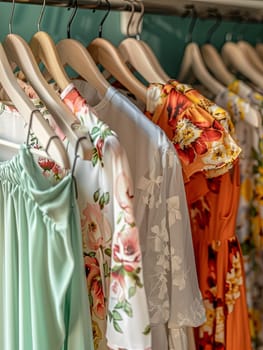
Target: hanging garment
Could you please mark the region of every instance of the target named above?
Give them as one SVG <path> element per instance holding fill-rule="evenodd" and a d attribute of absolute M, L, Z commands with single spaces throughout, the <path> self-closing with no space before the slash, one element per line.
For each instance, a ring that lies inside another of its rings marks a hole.
<path fill-rule="evenodd" d="M 238 157 L 240 149 L 220 122 L 179 92 L 170 84 L 151 84 L 148 90 L 148 97 L 146 115 L 165 131 L 174 144 L 179 156 L 185 176 L 185 185 L 190 216 L 199 283 L 206 309 L 207 321 L 196 330 L 196 345 L 198 350 L 207 350 L 213 348 L 251 350 L 245 290 L 243 264 L 241 252 L 235 233 L 235 223 L 239 194 L 239 170 Z M 214 177 L 218 169 L 220 175 Z M 209 177 L 212 173 L 213 177 Z"/>
<path fill-rule="evenodd" d="M 235 138 L 235 134 L 234 125 L 230 115 L 227 111 L 218 105 L 213 101 L 210 100 L 201 94 L 198 90 L 194 89 L 191 85 L 181 83 L 175 80 L 170 80 L 169 83 L 173 85 L 176 89 L 178 91 L 185 95 L 188 99 L 202 108 L 210 114 L 216 119 L 233 138 Z"/>
<path fill-rule="evenodd" d="M 127 157 L 116 136 L 104 122 L 100 121 L 72 84 L 61 93 L 61 99 L 74 113 L 88 131 L 95 148 L 90 165 L 99 169 L 101 178 L 100 187 L 93 185 L 94 191 L 88 201 L 86 196 L 82 219 L 82 231 L 84 235 L 84 248 L 88 257 L 93 257 L 94 252 L 100 255 L 98 260 L 103 266 L 103 276 L 107 301 L 107 326 L 106 333 L 108 346 L 112 349 L 149 349 L 151 345 L 150 325 L 143 278 L 142 260 L 138 229 L 133 212 L 133 203 L 134 191 Z M 90 172 L 79 167 L 78 183 L 82 183 L 83 191 L 87 191 L 87 176 Z M 105 225 L 100 232 L 100 217 L 97 216 L 99 207 L 103 214 L 102 219 Z M 91 287 L 92 295 L 96 296 L 95 292 Z M 94 213 L 90 215 L 90 209 L 94 209 Z M 91 229 L 90 224 L 97 226 Z M 98 178 L 96 177 L 93 182 L 96 183 Z M 88 281 L 91 277 L 89 272 Z M 81 209 L 84 206 L 80 204 Z"/>
<path fill-rule="evenodd" d="M 233 161 L 237 158 L 241 151 L 240 147 L 236 143 L 231 136 L 225 129 L 226 124 L 221 116 L 217 119 L 198 105 L 192 102 L 181 93 L 177 91 L 173 85 L 169 84 L 164 85 L 160 84 L 151 84 L 148 90 L 148 94 L 146 110 L 146 115 L 155 123 L 161 127 L 172 141 L 181 161 L 185 182 L 188 182 L 191 176 L 197 172 L 203 171 L 207 178 L 226 172 L 233 165 Z M 162 118 L 162 113 L 168 113 L 167 118 Z M 174 128 L 175 126 L 180 132 L 175 133 Z M 166 98 L 162 100 L 162 94 Z M 221 119 L 223 122 L 221 126 Z"/>
<path fill-rule="evenodd" d="M 256 104 L 248 104 L 248 96 L 251 96 L 251 101 L 255 100 L 249 88 L 243 83 L 237 81 L 232 84 L 221 95 L 217 96 L 217 102 L 227 109 L 235 122 L 237 137 L 242 148 L 242 153 L 240 159 L 241 187 L 241 191 L 237 221 L 237 232 L 243 253 L 246 275 L 247 302 L 249 309 L 249 316 L 252 344 L 255 349 L 263 345 L 263 315 L 262 300 L 263 280 L 262 276 L 263 272 L 262 235 L 262 206 L 261 202 L 262 184 L 261 176 L 262 170 L 262 131 L 260 109 L 257 110 Z M 258 127 L 253 122 L 253 114 L 258 116 Z M 240 92 L 240 96 L 247 96 L 246 101 L 233 92 Z M 256 99 L 260 104 L 260 99 Z"/>
<path fill-rule="evenodd" d="M 134 220 L 133 207 L 133 190 L 129 167 L 125 153 L 118 140 L 115 133 L 111 131 L 107 125 L 99 120 L 83 98 L 79 94 L 72 84 L 61 95 L 62 99 L 81 121 L 83 131 L 88 131 L 94 146 L 94 150 L 91 162 L 78 160 L 75 175 L 78 186 L 78 201 L 80 210 L 83 241 L 83 247 L 93 327 L 93 336 L 95 349 L 105 350 L 108 346 L 112 349 L 149 349 L 151 344 L 151 336 L 147 304 L 144 290 L 142 265 L 138 230 Z M 40 106 L 41 104 L 36 94 L 26 83 L 19 81 L 25 92 L 31 95 L 34 104 Z M 69 156 L 74 159 L 74 150 L 69 146 Z M 48 112 L 42 104 L 42 112 L 47 116 Z M 53 169 L 49 169 L 49 173 L 53 174 Z"/>
<path fill-rule="evenodd" d="M 257 135 L 254 141 L 253 145 L 253 149 L 250 149 L 250 158 L 254 158 L 253 167 L 253 172 L 252 176 L 254 184 L 254 188 L 253 199 L 251 203 L 250 214 L 252 216 L 250 219 L 250 225 L 253 231 L 253 244 L 259 252 L 262 251 L 263 245 L 263 207 L 262 203 L 263 183 L 263 177 L 262 173 L 263 167 L 263 157 L 262 153 L 263 137 L 263 95 L 252 90 L 248 85 L 243 82 L 239 80 L 235 80 L 233 83 L 228 86 L 228 90 L 236 94 L 241 97 L 244 101 L 248 102 L 252 108 L 258 110 L 259 114 L 259 126 L 257 130 Z M 256 141 L 259 145 L 254 145 Z M 249 147 L 249 144 L 245 145 Z M 263 328 L 263 322 L 262 325 Z"/>
<path fill-rule="evenodd" d="M 48 349 L 61 350 L 80 349 L 84 350 L 93 348 L 90 318 L 89 314 L 89 305 L 85 288 L 85 275 L 81 257 L 81 235 L 78 210 L 75 198 L 75 189 L 72 175 L 68 174 L 60 183 L 53 185 L 43 175 L 27 147 L 23 146 L 18 154 L 10 160 L 0 163 L 0 212 L 1 220 L 0 235 L 1 239 L 0 250 L 0 260 L 1 264 L 0 277 L 1 281 L 0 298 L 0 307 L 2 311 L 0 317 L 0 348 L 11 350 L 44 350 Z M 5 156 L 3 151 L 1 157 Z"/>
<path fill-rule="evenodd" d="M 151 323 L 152 335 L 152 350 L 168 349 L 168 337 L 170 342 L 169 349 L 182 349 L 189 350 L 190 348 L 185 327 L 195 327 L 203 323 L 205 315 L 197 279 L 190 225 L 180 162 L 173 147 L 162 130 L 146 118 L 143 113 L 126 98 L 111 86 L 102 100 L 95 91 L 86 81 L 77 80 L 73 82 L 81 94 L 95 110 L 100 119 L 107 123 L 118 135 L 121 143 L 127 154 L 135 187 L 135 213 L 136 221 L 140 229 L 140 240 L 142 248 L 145 285 Z"/>

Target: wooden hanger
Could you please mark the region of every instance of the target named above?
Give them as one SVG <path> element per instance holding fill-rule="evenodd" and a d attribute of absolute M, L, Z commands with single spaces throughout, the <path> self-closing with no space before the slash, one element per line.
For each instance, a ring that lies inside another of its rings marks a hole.
<path fill-rule="evenodd" d="M 249 62 L 238 45 L 232 42 L 226 42 L 223 46 L 221 52 L 224 62 L 228 65 L 226 66 L 231 66 L 241 73 L 252 82 L 256 85 L 261 88 L 263 88 L 263 75 L 258 72 Z"/>
<path fill-rule="evenodd" d="M 236 79 L 234 75 L 230 72 L 227 69 L 220 55 L 214 46 L 210 44 L 204 44 L 201 49 L 203 58 L 205 62 L 208 67 L 218 80 L 222 82 L 223 84 L 227 86 L 231 83 Z M 259 114 L 257 110 L 253 108 L 251 108 L 249 122 L 252 125 L 257 128 L 260 126 L 260 121 Z M 245 101 L 242 102 L 246 103 Z"/>
<path fill-rule="evenodd" d="M 49 156 L 59 165 L 65 169 L 69 169 L 69 162 L 67 154 L 63 144 L 62 143 L 41 114 L 40 111 L 36 110 L 33 104 L 19 86 L 9 63 L 2 44 L 0 44 L 0 80 L 3 87 L 10 98 L 21 115 L 32 130 L 40 142 L 46 153 L 43 154 L 37 150 L 32 149 L 35 153 Z M 14 148 L 18 148 L 16 144 L 2 139 L 0 143 L 5 146 Z"/>
<path fill-rule="evenodd" d="M 105 95 L 110 85 L 109 83 L 100 71 L 97 66 L 93 59 L 85 47 L 78 41 L 71 38 L 71 26 L 74 19 L 76 15 L 78 8 L 77 0 L 74 1 L 73 7 L 73 11 L 68 22 L 67 27 L 67 38 L 60 41 L 56 46 L 57 51 L 61 62 L 63 66 L 70 66 L 80 77 L 84 79 L 92 85 L 102 97 Z M 100 26 L 102 29 L 103 22 L 107 17 L 104 17 Z"/>
<path fill-rule="evenodd" d="M 242 40 L 237 42 L 238 47 L 241 49 L 245 57 L 246 57 L 253 67 L 255 67 L 262 75 L 263 73 L 263 62 L 258 54 L 256 49 L 250 44 L 247 42 Z"/>
<path fill-rule="evenodd" d="M 40 70 L 28 45 L 23 38 L 15 34 L 8 34 L 3 42 L 3 46 L 7 55 L 9 62 L 14 62 L 23 72 L 39 96 L 55 119 L 58 125 L 76 150 L 76 147 L 78 155 L 83 159 L 90 160 L 92 156 L 92 152 L 93 148 L 89 139 L 75 127 L 79 122 L 78 120 L 69 109 L 61 100 L 50 85 L 45 80 Z"/>
<path fill-rule="evenodd" d="M 55 44 L 53 40 L 47 32 L 39 31 L 34 34 L 30 41 L 29 45 L 37 63 L 39 64 L 42 62 L 52 78 L 57 84 L 61 90 L 64 90 L 71 82 L 65 71 L 57 51 Z"/>
<path fill-rule="evenodd" d="M 217 95 L 226 88 L 220 83 L 209 73 L 204 64 L 199 47 L 196 43 L 192 42 L 187 45 L 185 50 L 178 78 L 179 81 L 184 82 L 190 72 L 193 72 L 195 77 L 197 78 L 200 83 L 201 83 L 214 94 Z"/>
<path fill-rule="evenodd" d="M 205 65 L 201 54 L 199 46 L 193 42 L 193 32 L 197 19 L 196 8 L 192 7 L 189 9 L 192 16 L 192 20 L 191 21 L 188 33 L 188 43 L 186 46 L 179 73 L 178 78 L 179 81 L 186 82 L 188 77 L 194 75 L 194 77 L 210 91 L 214 94 L 217 95 L 226 88 L 210 74 Z"/>
<path fill-rule="evenodd" d="M 127 38 L 122 40 L 118 48 L 125 63 L 129 63 L 148 83 L 165 83 L 168 81 L 162 78 L 164 77 L 158 73 L 160 72 L 155 69 L 155 65 L 145 49 L 145 46 L 141 44 L 141 40 L 137 40 L 134 38 Z"/>
<path fill-rule="evenodd" d="M 216 20 L 207 32 L 206 43 L 201 46 L 201 53 L 205 64 L 215 77 L 219 81 L 226 86 L 227 86 L 235 80 L 235 76 L 228 70 L 222 58 L 217 50 L 211 43 L 212 37 L 217 29 L 220 25 L 222 21 L 222 17 L 220 13 L 215 9 L 211 9 L 210 13 Z"/>
<path fill-rule="evenodd" d="M 104 76 L 109 76 L 109 74 L 119 81 L 122 85 L 132 93 L 140 100 L 146 104 L 146 97 L 147 89 L 132 73 L 128 68 L 125 63 L 118 50 L 115 46 L 108 41 L 102 38 L 102 31 L 103 25 L 111 10 L 111 4 L 109 0 L 105 0 L 108 6 L 108 9 L 101 22 L 99 26 L 99 37 L 94 39 L 88 46 L 87 49 L 93 59 L 97 64 L 101 64 L 106 71 Z M 133 9 L 134 9 L 133 1 L 129 1 Z"/>
<path fill-rule="evenodd" d="M 46 5 L 46 0 L 43 0 L 43 4 L 41 10 L 37 25 L 38 30 L 33 36 L 30 41 L 29 45 L 37 63 L 38 64 L 43 63 L 46 69 L 51 77 L 57 84 L 62 91 L 71 83 L 70 79 L 67 75 L 61 62 L 54 42 L 48 33 L 40 30 L 40 25 L 42 20 Z"/>
<path fill-rule="evenodd" d="M 164 70 L 156 56 L 153 51 L 150 47 L 145 41 L 141 40 L 139 40 L 140 45 L 143 47 L 148 57 L 150 63 L 154 68 L 155 70 L 162 79 L 162 80 L 166 82 L 170 80 L 171 79 Z"/>
<path fill-rule="evenodd" d="M 146 95 L 147 89 L 132 73 L 128 68 L 125 63 L 118 51 L 116 47 L 108 41 L 102 38 L 96 38 L 88 45 L 87 49 L 96 63 L 101 65 L 116 79 L 125 87 L 139 99 L 145 103 L 146 103 Z"/>
<path fill-rule="evenodd" d="M 142 0 L 137 1 L 141 8 L 141 13 L 137 19 L 136 32 L 136 39 L 131 37 L 125 38 L 120 44 L 118 48 L 125 62 L 130 64 L 148 83 L 165 83 L 170 79 L 163 70 L 154 54 L 148 45 L 140 39 L 140 26 L 142 22 L 144 14 L 144 6 Z M 134 5 L 133 1 L 125 0 L 130 2 L 132 9 L 130 18 L 128 22 L 127 29 L 127 35 L 130 36 L 130 26 L 133 21 L 134 13 Z"/>
<path fill-rule="evenodd" d="M 96 64 L 91 56 L 85 47 L 81 43 L 76 40 L 72 39 L 63 39 L 56 45 L 59 56 L 61 61 L 64 66 L 68 65 L 77 73 L 94 87 L 101 96 L 105 95 L 110 85 L 99 70 Z"/>
<path fill-rule="evenodd" d="M 216 79 L 222 83 L 226 86 L 230 85 L 229 84 L 235 80 L 235 76 L 229 71 L 228 70 L 222 58 L 214 46 L 208 43 L 206 44 L 205 44 L 201 47 L 201 51 L 203 59 L 206 65 L 216 78 Z"/>

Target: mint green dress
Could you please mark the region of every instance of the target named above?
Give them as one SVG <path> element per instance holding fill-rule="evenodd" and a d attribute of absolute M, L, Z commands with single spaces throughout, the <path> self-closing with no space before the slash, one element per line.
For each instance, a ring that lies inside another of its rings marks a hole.
<path fill-rule="evenodd" d="M 89 306 L 86 290 L 78 209 L 76 203 L 74 182 L 71 174 L 66 175 L 59 183 L 53 185 L 42 174 L 27 147 L 22 146 L 18 154 L 8 161 L 0 163 L 0 350 L 93 350 L 93 346 Z"/>

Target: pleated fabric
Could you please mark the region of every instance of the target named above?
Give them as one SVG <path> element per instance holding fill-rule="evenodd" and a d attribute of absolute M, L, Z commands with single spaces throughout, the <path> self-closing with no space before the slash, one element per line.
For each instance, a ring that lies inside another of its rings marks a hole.
<path fill-rule="evenodd" d="M 92 350 L 93 346 L 88 301 L 85 288 L 85 278 L 82 257 L 79 217 L 75 199 L 75 191 L 73 178 L 70 173 L 56 185 L 52 185 L 42 174 L 26 146 L 22 146 L 18 154 L 9 161 L 1 162 L 0 167 L 0 309 L 0 350 Z"/>

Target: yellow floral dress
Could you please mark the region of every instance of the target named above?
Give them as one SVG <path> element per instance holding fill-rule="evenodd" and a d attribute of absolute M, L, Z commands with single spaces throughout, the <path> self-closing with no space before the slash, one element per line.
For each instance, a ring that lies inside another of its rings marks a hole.
<path fill-rule="evenodd" d="M 263 309 L 262 305 L 263 287 L 263 254 L 262 250 L 263 238 L 263 204 L 262 200 L 263 196 L 263 158 L 262 154 L 263 146 L 262 120 L 263 110 L 263 96 L 253 90 L 246 84 L 240 80 L 236 80 L 229 85 L 225 92 L 217 97 L 217 102 L 227 109 L 235 122 L 238 139 L 243 151 L 240 161 L 241 169 L 241 192 L 237 224 L 237 233 L 241 245 L 245 263 L 246 276 L 247 296 L 252 344 L 255 349 L 263 346 Z"/>
<path fill-rule="evenodd" d="M 207 320 L 203 325 L 197 328 L 195 334 L 196 346 L 198 350 L 224 349 L 231 350 L 250 350 L 251 348 L 246 299 L 243 264 L 241 250 L 235 232 L 235 225 L 239 194 L 239 165 L 238 158 L 240 149 L 223 124 L 209 113 L 179 92 L 173 84 L 169 83 L 165 85 L 159 84 L 151 84 L 147 93 L 147 99 L 146 116 L 161 127 L 172 141 L 181 161 L 185 182 L 185 187 L 190 215 L 193 241 L 200 289 L 202 293 L 206 311 Z"/>

